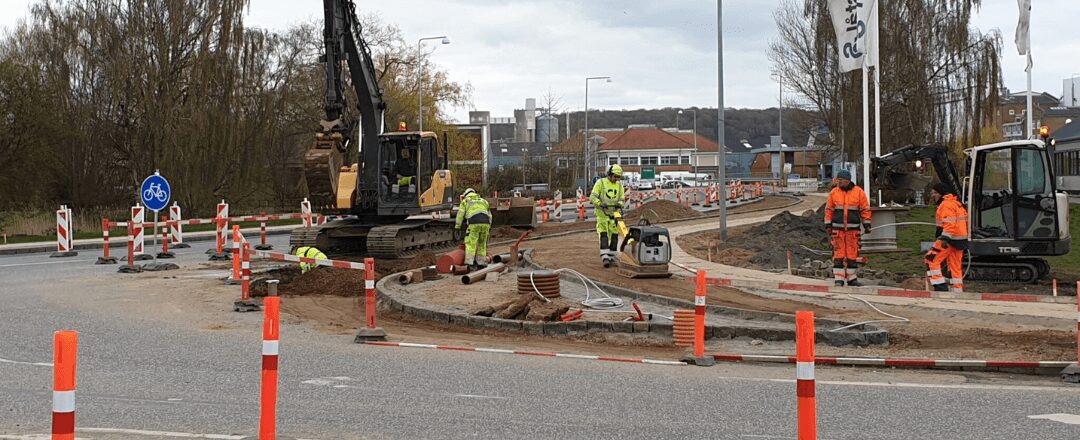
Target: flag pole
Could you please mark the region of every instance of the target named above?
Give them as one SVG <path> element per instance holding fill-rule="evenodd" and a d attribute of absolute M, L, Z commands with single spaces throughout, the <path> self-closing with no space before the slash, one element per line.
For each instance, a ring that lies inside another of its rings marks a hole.
<path fill-rule="evenodd" d="M 881 148 L 881 118 L 880 71 L 881 67 L 880 50 L 880 34 L 879 1 L 873 3 L 873 14 L 874 26 L 873 31 L 874 39 L 873 43 L 874 65 L 874 80 L 875 98 L 874 96 L 875 110 L 874 120 L 875 126 L 875 157 L 881 157 L 882 153 Z M 871 193 L 869 187 L 869 178 L 867 181 L 867 194 L 869 198 Z M 884 202 L 878 199 L 879 206 Z"/>
<path fill-rule="evenodd" d="M 1026 69 L 1027 85 L 1028 92 L 1026 106 L 1027 104 L 1026 116 L 1027 114 L 1026 127 L 1027 139 L 1033 139 L 1032 132 L 1033 121 L 1032 106 L 1033 93 L 1032 86 L 1032 58 L 1030 50 L 1028 48 L 1027 59 L 1027 65 Z"/>
<path fill-rule="evenodd" d="M 863 116 L 863 171 L 864 177 L 863 186 L 868 198 L 871 193 L 870 156 L 870 141 L 869 118 L 869 90 L 868 81 L 869 83 L 868 69 L 864 55 L 863 62 L 863 66 L 861 67 L 862 77 L 862 96 L 863 100 L 862 104 Z"/>

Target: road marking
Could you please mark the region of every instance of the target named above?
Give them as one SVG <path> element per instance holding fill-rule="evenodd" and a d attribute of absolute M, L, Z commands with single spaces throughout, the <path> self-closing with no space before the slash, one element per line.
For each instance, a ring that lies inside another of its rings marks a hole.
<path fill-rule="evenodd" d="M 479 395 L 463 394 L 455 394 L 456 397 L 472 398 L 483 399 L 488 399 L 505 400 L 509 399 L 508 397 L 494 396 Z"/>
<path fill-rule="evenodd" d="M 52 367 L 54 365 L 51 363 L 29 362 L 9 360 L 8 359 L 0 358 L 0 363 L 4 363 L 22 365 Z"/>
<path fill-rule="evenodd" d="M 1000 390 L 1031 391 L 1062 392 L 1072 393 L 1076 391 L 1063 387 L 1035 386 L 1005 385 L 983 384 L 931 384 L 909 383 L 898 382 L 892 383 L 865 382 L 853 381 L 830 381 L 816 380 L 817 384 L 844 386 L 857 386 L 872 387 L 895 388 L 917 388 L 940 389 Z M 748 378 L 728 377 L 724 379 L 758 381 L 766 381 L 784 383 L 796 383 L 795 379 L 764 379 Z"/>
<path fill-rule="evenodd" d="M 322 379 L 311 379 L 309 380 L 305 380 L 300 383 L 304 384 L 320 386 L 330 386 L 333 382 L 332 380 Z"/>
<path fill-rule="evenodd" d="M 1080 425 L 1080 415 L 1072 414 L 1056 413 L 1054 414 L 1032 415 L 1027 416 L 1030 419 L 1040 419 L 1049 420 L 1062 423 L 1074 425 Z"/>
<path fill-rule="evenodd" d="M 75 260 L 53 261 L 42 262 L 28 263 L 22 263 L 12 264 L 0 265 L 0 267 L 17 267 L 24 266 L 43 265 L 56 264 L 75 263 L 79 263 L 92 262 L 97 260 L 89 259 L 84 259 L 80 260 Z"/>
<path fill-rule="evenodd" d="M 213 434 L 206 434 L 160 431 L 143 430 L 112 428 L 78 428 L 75 430 L 87 433 L 118 434 L 123 434 L 162 437 L 183 438 L 208 439 L 217 440 L 240 440 L 245 438 L 245 436 L 235 435 Z"/>

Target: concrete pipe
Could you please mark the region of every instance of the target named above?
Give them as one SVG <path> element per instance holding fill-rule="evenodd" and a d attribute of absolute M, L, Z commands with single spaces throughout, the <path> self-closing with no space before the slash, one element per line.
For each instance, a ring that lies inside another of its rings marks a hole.
<path fill-rule="evenodd" d="M 505 265 L 501 263 L 496 263 L 490 265 L 483 269 L 478 270 L 474 272 L 463 275 L 461 279 L 464 285 L 468 285 L 474 282 L 484 279 L 488 273 L 502 271 L 505 267 Z"/>
<path fill-rule="evenodd" d="M 510 264 L 512 253 L 504 253 L 496 255 L 492 258 L 492 262 L 498 263 Z M 518 251 L 518 258 L 521 259 L 524 255 L 524 251 Z"/>
<path fill-rule="evenodd" d="M 450 273 L 454 275 L 465 275 L 469 273 L 469 270 L 467 266 L 461 265 L 455 265 L 451 267 L 451 269 Z"/>

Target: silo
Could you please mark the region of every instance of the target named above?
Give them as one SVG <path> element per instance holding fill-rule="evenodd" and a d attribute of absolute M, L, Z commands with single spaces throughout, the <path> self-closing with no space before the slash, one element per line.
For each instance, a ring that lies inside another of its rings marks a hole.
<path fill-rule="evenodd" d="M 549 114 L 545 114 L 537 118 L 537 123 L 536 142 L 546 142 L 557 143 L 559 140 L 559 123 L 557 118 Z"/>

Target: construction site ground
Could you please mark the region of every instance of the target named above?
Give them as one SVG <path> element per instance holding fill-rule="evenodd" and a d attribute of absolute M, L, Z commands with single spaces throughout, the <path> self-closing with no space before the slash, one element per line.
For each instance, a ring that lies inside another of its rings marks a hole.
<path fill-rule="evenodd" d="M 889 347 L 819 347 L 819 355 L 992 359 L 999 360 L 1067 360 L 1075 356 L 1075 329 L 1067 324 L 1075 321 L 1075 306 L 1063 304 L 984 303 L 919 299 L 867 297 L 885 312 L 911 319 L 909 323 L 882 322 L 877 325 L 890 331 Z M 665 359 L 679 358 L 685 349 L 665 346 L 614 345 L 592 335 L 562 338 L 513 334 L 452 326 L 386 313 L 379 315 L 379 325 L 385 328 L 391 340 L 424 343 L 591 353 Z M 335 334 L 352 334 L 363 322 L 360 273 L 326 268 L 301 276 L 291 269 L 271 274 L 282 279 L 283 310 L 293 319 L 307 322 L 320 331 Z M 539 226 L 523 247 L 532 249 L 536 263 L 549 268 L 569 267 L 593 279 L 629 289 L 693 301 L 694 287 L 687 274 L 673 267 L 677 275 L 669 279 L 629 280 L 601 266 L 594 231 L 590 223 L 571 225 L 551 223 Z M 890 319 L 853 298 L 827 298 L 779 292 L 750 292 L 729 288 L 709 287 L 708 304 L 781 313 L 812 309 L 820 317 L 851 322 Z M 208 330 L 229 328 L 230 315 L 220 313 L 221 306 L 237 296 L 237 287 L 221 285 L 220 278 L 228 268 L 227 263 L 206 263 L 196 268 L 186 268 L 168 275 L 194 284 L 188 290 L 202 299 L 194 304 L 206 304 L 220 322 L 207 324 Z M 768 198 L 756 204 L 730 210 L 729 222 L 737 232 L 741 224 L 760 223 L 783 211 L 801 212 L 821 206 L 823 195 L 811 195 L 794 202 L 789 198 Z M 709 352 L 760 354 L 793 354 L 794 345 L 787 343 L 737 339 L 708 341 Z M 710 268 L 710 276 L 755 277 L 762 279 L 786 279 L 791 276 L 735 267 L 712 265 L 688 255 L 676 246 L 674 260 Z M 376 261 L 379 276 L 434 263 L 434 254 L 426 254 L 409 261 Z M 678 236 L 714 228 L 716 216 L 664 223 Z M 507 240 L 520 232 L 505 230 L 492 238 L 491 254 L 509 251 Z M 164 288 L 160 276 L 143 276 L 148 289 Z M 681 218 L 685 214 L 668 206 L 645 206 L 656 211 L 672 209 L 665 214 Z M 253 267 L 257 269 L 279 264 L 258 260 Z M 463 287 L 460 294 L 467 295 L 469 290 Z"/>

